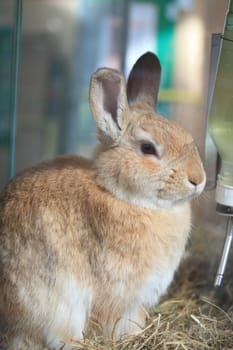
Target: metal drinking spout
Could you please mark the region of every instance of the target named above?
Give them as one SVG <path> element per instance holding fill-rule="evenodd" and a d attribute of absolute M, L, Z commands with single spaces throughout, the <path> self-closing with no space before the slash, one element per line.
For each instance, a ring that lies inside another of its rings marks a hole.
<path fill-rule="evenodd" d="M 214 285 L 215 287 L 219 287 L 221 286 L 225 271 L 229 253 L 232 242 L 233 234 L 233 219 L 231 216 L 228 220 L 227 227 L 226 235 L 224 245 L 220 262 L 216 276 Z"/>

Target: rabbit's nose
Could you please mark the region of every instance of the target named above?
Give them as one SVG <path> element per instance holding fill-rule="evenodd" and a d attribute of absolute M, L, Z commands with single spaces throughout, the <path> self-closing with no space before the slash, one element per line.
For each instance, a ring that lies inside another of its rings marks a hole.
<path fill-rule="evenodd" d="M 196 173 L 197 172 L 193 173 L 192 172 L 191 177 L 189 174 L 188 179 L 189 183 L 195 186 L 197 186 L 203 183 L 203 182 L 205 178 L 203 172 L 198 172 Z"/>
<path fill-rule="evenodd" d="M 205 181 L 205 173 L 201 164 L 194 164 L 190 162 L 188 166 L 188 180 L 190 183 L 191 184 L 195 186 L 198 186 L 204 183 Z"/>

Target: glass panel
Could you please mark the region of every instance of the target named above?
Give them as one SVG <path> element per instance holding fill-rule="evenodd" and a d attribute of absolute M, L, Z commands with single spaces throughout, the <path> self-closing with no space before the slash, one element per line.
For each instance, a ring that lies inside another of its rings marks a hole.
<path fill-rule="evenodd" d="M 10 139 L 11 115 L 11 97 L 12 91 L 15 87 L 11 85 L 12 81 L 12 73 L 13 41 L 13 37 L 15 21 L 15 10 L 16 2 L 13 0 L 7 1 L 0 1 L 0 190 L 8 179 L 9 172 L 10 152 Z"/>
<path fill-rule="evenodd" d="M 46 0 L 37 1 L 29 0 L 24 0 L 23 30 L 18 112 L 16 158 L 16 170 L 18 171 L 40 160 L 50 158 L 59 153 L 81 153 L 88 156 L 95 142 L 95 127 L 90 113 L 88 99 L 88 89 L 90 76 L 99 66 L 109 66 L 119 69 L 123 63 L 125 43 L 125 31 L 127 8 L 127 1 L 63 0 L 56 1 Z"/>

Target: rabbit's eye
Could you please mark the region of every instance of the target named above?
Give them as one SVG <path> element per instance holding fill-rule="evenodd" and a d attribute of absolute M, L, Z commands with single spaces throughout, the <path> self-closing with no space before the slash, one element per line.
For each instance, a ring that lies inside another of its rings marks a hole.
<path fill-rule="evenodd" d="M 157 153 L 155 147 L 152 143 L 146 142 L 148 143 L 142 143 L 141 146 L 141 152 L 144 154 L 154 155 L 157 156 Z"/>

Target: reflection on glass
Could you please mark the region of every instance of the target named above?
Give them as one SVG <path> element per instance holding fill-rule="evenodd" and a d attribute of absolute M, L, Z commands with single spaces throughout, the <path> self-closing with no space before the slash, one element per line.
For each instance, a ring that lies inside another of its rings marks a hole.
<path fill-rule="evenodd" d="M 9 152 L 10 140 L 9 136 L 10 130 L 10 107 L 11 83 L 11 75 L 12 65 L 11 67 L 13 36 L 14 27 L 15 11 L 15 0 L 10 0 L 8 1 L 0 1 L 0 190 L 6 182 L 8 178 L 9 166 L 9 159 L 10 155 Z"/>
<path fill-rule="evenodd" d="M 127 1 L 62 0 L 56 1 L 43 0 L 39 1 L 24 0 L 23 30 L 21 64 L 19 107 L 17 138 L 16 170 L 21 169 L 37 161 L 50 158 L 57 154 L 66 153 L 80 153 L 89 155 L 95 141 L 95 130 L 89 108 L 88 91 L 90 76 L 99 66 L 108 66 L 119 69 L 122 65 L 125 38 L 124 31 Z"/>

